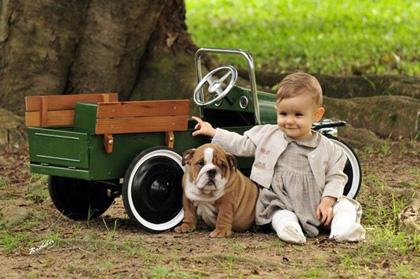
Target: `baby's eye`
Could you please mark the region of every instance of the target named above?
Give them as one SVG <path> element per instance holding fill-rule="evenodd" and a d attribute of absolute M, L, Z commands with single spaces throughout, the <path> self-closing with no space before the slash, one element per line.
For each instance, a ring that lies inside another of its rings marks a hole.
<path fill-rule="evenodd" d="M 300 117 L 304 115 L 301 113 L 295 113 L 296 118 L 297 117 Z"/>
<path fill-rule="evenodd" d="M 282 116 L 287 116 L 287 113 L 285 112 L 279 112 L 278 114 Z"/>

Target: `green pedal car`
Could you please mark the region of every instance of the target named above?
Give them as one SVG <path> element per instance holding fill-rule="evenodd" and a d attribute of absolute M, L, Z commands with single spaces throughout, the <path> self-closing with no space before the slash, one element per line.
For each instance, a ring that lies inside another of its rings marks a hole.
<path fill-rule="evenodd" d="M 173 228 L 183 220 L 182 195 L 182 182 L 183 170 L 181 155 L 183 151 L 209 142 L 209 138 L 191 136 L 195 122 L 190 119 L 190 100 L 131 101 L 123 102 L 118 101 L 118 95 L 114 93 L 90 94 L 35 96 L 27 97 L 25 118 L 28 136 L 30 159 L 30 170 L 34 173 L 49 175 L 48 187 L 51 198 L 56 208 L 64 215 L 75 220 L 83 220 L 98 217 L 110 207 L 116 197 L 122 195 L 126 212 L 135 223 L 150 232 L 160 232 Z M 201 117 L 215 126 L 241 133 L 258 124 L 276 123 L 275 98 L 274 94 L 257 91 L 255 77 L 253 59 L 247 52 L 235 49 L 218 49 L 202 48 L 195 53 L 195 63 L 197 75 L 197 85 L 193 97 L 194 102 L 199 108 Z M 346 124 L 342 121 L 325 121 L 312 127 L 330 138 L 345 151 L 348 158 L 345 171 L 349 178 L 344 193 L 353 198 L 357 195 L 361 184 L 361 171 L 359 162 L 353 150 L 344 143 L 336 138 L 337 127 Z M 225 66 L 214 69 L 203 77 L 201 70 L 201 58 L 204 53 L 229 54 L 242 56 L 247 62 L 251 89 L 246 89 L 235 85 L 238 76 L 237 71 L 233 66 Z M 249 175 L 254 158 L 239 157 L 238 166 L 244 174 Z"/>

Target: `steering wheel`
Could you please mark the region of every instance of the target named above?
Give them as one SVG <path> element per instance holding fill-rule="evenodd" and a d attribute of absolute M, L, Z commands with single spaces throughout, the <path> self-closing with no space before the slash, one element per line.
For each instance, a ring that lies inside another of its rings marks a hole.
<path fill-rule="evenodd" d="M 196 104 L 200 106 L 204 106 L 212 104 L 220 100 L 226 96 L 232 88 L 236 82 L 238 75 L 237 70 L 233 66 L 229 65 L 230 66 L 225 66 L 219 67 L 211 71 L 207 74 L 201 80 L 197 85 L 194 91 L 193 99 Z M 208 87 L 207 91 L 210 93 L 215 93 L 216 97 L 206 102 L 204 99 L 204 94 L 202 94 L 202 89 L 206 83 L 208 83 Z M 227 86 L 223 90 L 223 83 L 230 75 L 230 80 Z M 217 78 L 216 73 L 222 72 L 226 71 L 226 73 L 221 78 Z"/>

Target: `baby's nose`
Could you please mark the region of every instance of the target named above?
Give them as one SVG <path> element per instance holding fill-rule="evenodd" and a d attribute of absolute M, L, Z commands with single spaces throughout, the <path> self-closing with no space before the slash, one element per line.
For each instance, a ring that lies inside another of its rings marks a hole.
<path fill-rule="evenodd" d="M 294 121 L 293 117 L 287 117 L 286 119 L 286 123 L 289 124 L 294 122 Z"/>

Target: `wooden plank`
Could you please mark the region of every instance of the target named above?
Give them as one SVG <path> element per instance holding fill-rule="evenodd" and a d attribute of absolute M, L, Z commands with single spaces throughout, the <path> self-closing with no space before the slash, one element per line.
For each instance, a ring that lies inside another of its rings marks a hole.
<path fill-rule="evenodd" d="M 184 100 L 164 100 L 142 101 L 119 102 L 107 103 L 99 103 L 98 105 L 97 118 L 118 117 L 148 116 L 158 116 L 181 115 L 189 115 L 189 107 L 190 101 L 187 99 Z"/>
<path fill-rule="evenodd" d="M 74 109 L 76 102 L 96 103 L 103 102 L 107 100 L 111 102 L 118 102 L 118 93 L 96 93 L 94 94 L 83 94 L 61 95 L 32 96 L 25 97 L 25 111 L 40 111 L 42 104 L 42 98 L 44 98 L 48 104 L 48 111 L 67 110 Z"/>
<path fill-rule="evenodd" d="M 183 131 L 187 130 L 188 126 L 188 115 L 178 115 L 176 116 L 164 116 L 142 117 L 131 117 L 113 118 L 109 118 L 97 119 L 96 126 L 95 134 L 114 134 L 133 133 L 152 132 L 175 131 Z"/>
<path fill-rule="evenodd" d="M 44 123 L 44 127 L 47 126 L 69 126 L 73 125 L 74 119 L 74 110 L 62 110 L 60 111 L 49 111 L 47 112 L 46 123 Z M 25 115 L 25 125 L 28 127 L 40 127 L 42 126 L 41 119 L 41 113 L 38 111 L 35 111 L 31 112 L 26 112 Z"/>
<path fill-rule="evenodd" d="M 48 115 L 48 99 L 44 96 L 42 96 L 41 99 L 40 118 L 41 116 L 40 122 L 42 127 L 47 127 Z"/>

